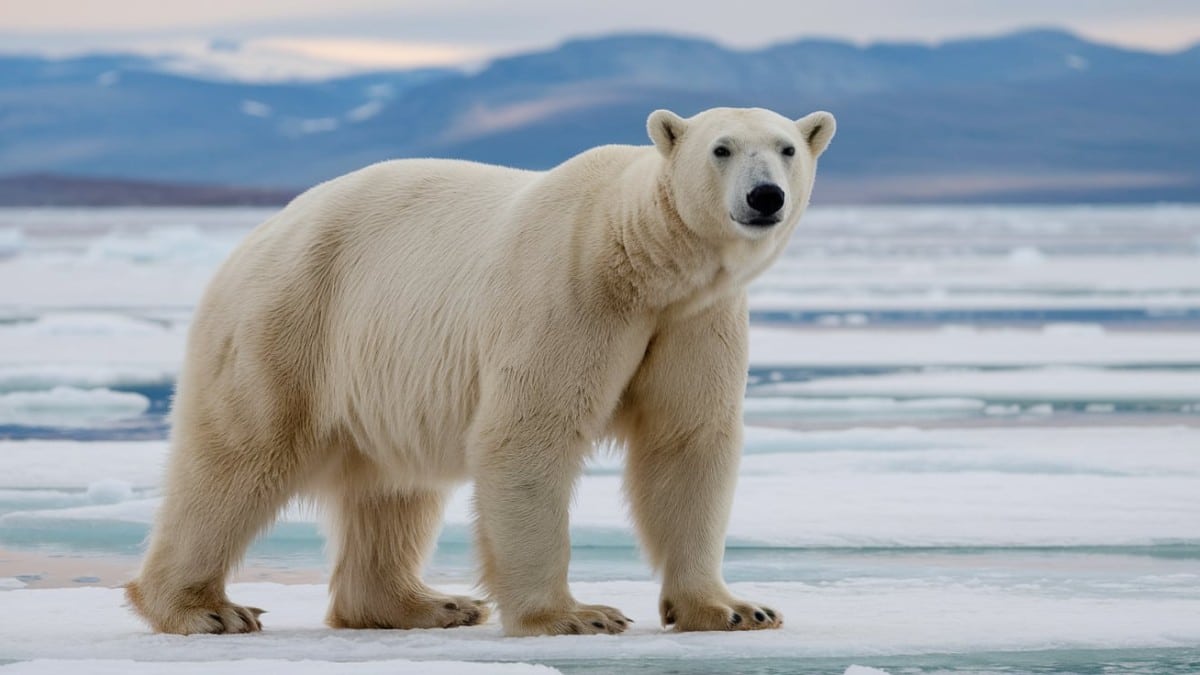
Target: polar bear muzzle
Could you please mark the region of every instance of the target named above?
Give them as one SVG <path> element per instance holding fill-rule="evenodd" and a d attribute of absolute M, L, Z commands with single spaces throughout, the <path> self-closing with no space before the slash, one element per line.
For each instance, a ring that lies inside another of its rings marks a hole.
<path fill-rule="evenodd" d="M 746 224 L 756 226 L 771 226 L 777 224 L 780 220 L 778 213 L 783 207 L 785 200 L 785 193 L 779 186 L 773 183 L 762 183 L 757 185 L 747 194 L 746 199 L 748 206 L 759 214 L 749 220 Z"/>

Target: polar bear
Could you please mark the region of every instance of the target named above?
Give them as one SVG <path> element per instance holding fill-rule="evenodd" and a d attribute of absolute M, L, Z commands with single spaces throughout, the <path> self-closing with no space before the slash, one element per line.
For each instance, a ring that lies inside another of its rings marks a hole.
<path fill-rule="evenodd" d="M 630 620 L 616 608 L 577 601 L 568 588 L 568 512 L 574 483 L 596 441 L 611 440 L 626 449 L 625 490 L 644 550 L 661 577 L 660 620 L 683 631 L 778 628 L 784 617 L 766 605 L 734 598 L 721 578 L 724 539 L 741 451 L 742 403 L 747 374 L 747 283 L 778 258 L 809 201 L 818 159 L 835 133 L 835 119 L 823 111 L 793 121 L 767 110 L 721 108 L 686 118 L 661 109 L 647 119 L 652 146 L 603 146 L 585 152 L 546 172 L 535 172 L 449 160 L 400 160 L 380 163 L 314 187 L 251 233 L 221 267 L 196 310 L 177 392 L 164 496 L 139 577 L 127 585 L 127 599 L 155 630 L 174 634 L 261 631 L 260 609 L 235 605 L 225 594 L 226 575 L 292 496 L 307 495 L 329 508 L 335 557 L 327 624 L 347 628 L 450 627 L 484 622 L 494 602 L 506 635 L 621 633 Z M 473 479 L 478 554 L 487 601 L 443 595 L 422 583 L 420 572 L 433 546 L 448 490 Z"/>

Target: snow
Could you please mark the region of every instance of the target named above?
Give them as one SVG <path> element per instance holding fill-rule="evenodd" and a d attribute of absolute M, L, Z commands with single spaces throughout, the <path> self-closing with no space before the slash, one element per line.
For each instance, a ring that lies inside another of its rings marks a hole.
<path fill-rule="evenodd" d="M 1066 55 L 1066 65 L 1073 70 L 1087 70 L 1090 66 L 1090 62 L 1085 58 L 1077 54 L 1071 54 Z"/>
<path fill-rule="evenodd" d="M 751 329 L 750 356 L 753 367 L 979 366 L 1086 365 L 1108 366 L 1200 364 L 1200 340 L 1192 333 L 1106 332 L 1060 326 L 1035 331 L 1023 330 L 978 331 L 955 328 L 929 331 L 901 331 L 803 330 L 757 327 Z M 93 312 L 58 312 L 42 316 L 33 322 L 0 325 L 0 390 L 15 388 L 14 382 L 95 387 L 161 381 L 173 376 L 182 360 L 187 326 L 181 322 L 153 322 L 140 318 Z M 1019 377 L 1060 381 L 1067 377 L 1082 384 L 1101 380 L 1124 390 L 1128 384 L 1146 392 L 1162 384 L 1165 393 L 1191 391 L 1186 382 L 1188 375 L 1137 371 L 1089 375 L 1086 371 L 1048 370 L 1030 371 Z M 856 391 L 858 395 L 889 397 L 889 393 Z M 975 394 L 945 393 L 941 396 L 979 398 Z"/>
<path fill-rule="evenodd" d="M 239 241 L 243 232 L 216 232 L 200 229 L 192 225 L 172 225 L 158 227 L 148 232 L 110 232 L 89 242 L 83 253 L 83 258 L 88 261 L 111 260 L 143 264 L 201 264 L 215 268 Z"/>
<path fill-rule="evenodd" d="M 730 546 L 803 548 L 912 547 L 1150 546 L 1174 543 L 1200 544 L 1200 469 L 1194 450 L 1200 447 L 1200 429 L 1188 427 L 973 429 L 865 429 L 817 432 L 747 429 L 746 448 L 729 528 Z M 0 455 L 13 470 L 0 479 L 0 487 L 76 490 L 91 486 L 93 494 L 118 494 L 126 501 L 66 501 L 45 509 L 30 495 L 29 506 L 0 515 L 0 532 L 36 531 L 49 541 L 69 541 L 79 529 L 145 532 L 160 500 L 138 491 L 100 490 L 95 481 L 116 481 L 138 487 L 157 485 L 167 446 L 162 442 L 92 443 L 23 441 L 0 443 Z M 620 458 L 602 455 L 579 483 L 572 513 L 573 539 L 576 545 L 631 546 L 634 538 L 621 494 Z M 443 543 L 467 543 L 472 520 L 468 485 L 457 490 L 447 509 Z M 318 511 L 293 505 L 281 520 L 309 524 L 320 519 Z M 316 528 L 307 531 L 314 550 L 320 546 Z"/>
<path fill-rule="evenodd" d="M 805 218 L 784 256 L 750 287 L 752 309 L 821 310 L 836 312 L 891 309 L 933 310 L 1007 308 L 1125 308 L 1175 310 L 1200 309 L 1200 228 L 1194 207 L 1162 207 L 1132 211 L 1120 209 L 1007 209 L 899 208 L 813 209 Z M 0 209 L 0 231 L 18 232 L 10 246 L 0 242 L 0 250 L 20 251 L 20 256 L 0 262 L 0 305 L 7 304 L 3 290 L 19 290 L 15 302 L 76 307 L 99 302 L 150 302 L 194 304 L 205 281 L 232 246 L 254 226 L 268 218 L 276 209 L 171 209 L 115 210 L 110 215 L 88 211 L 90 228 L 107 227 L 109 231 L 85 241 L 84 251 L 63 248 L 42 233 L 84 219 L 67 211 L 38 212 Z M 335 117 L 285 121 L 293 132 L 332 130 L 339 123 Z M 143 268 L 98 265 L 131 252 Z M 350 119 L 375 111 L 374 102 L 366 102 Z M 201 278 L 198 284 L 188 283 L 193 272 Z"/>
<path fill-rule="evenodd" d="M 219 670 L 223 675 L 255 675 L 284 672 L 290 675 L 522 675 L 548 675 L 560 671 L 544 666 L 516 663 L 473 663 L 458 661 L 432 661 L 388 660 L 347 662 L 251 658 L 222 663 Z M 60 675 L 65 672 L 84 672 L 96 675 L 210 675 L 214 670 L 213 662 L 195 661 L 166 662 L 160 661 L 136 661 L 127 659 L 103 660 L 90 659 L 72 660 L 39 659 L 0 667 L 0 675 Z"/>
<path fill-rule="evenodd" d="M 871 251 L 836 255 L 812 255 L 813 249 L 804 250 L 804 239 L 794 240 L 784 258 L 767 270 L 753 287 L 760 291 L 816 292 L 826 296 L 851 295 L 872 291 L 883 295 L 939 289 L 954 293 L 1018 293 L 1061 294 L 1080 291 L 1102 295 L 1133 292 L 1148 294 L 1177 290 L 1195 289 L 1200 280 L 1194 267 L 1195 255 L 1150 256 L 1102 252 L 1061 258 L 1030 250 L 1007 251 L 1004 255 L 970 251 L 933 259 L 919 259 Z M 815 246 L 827 247 L 829 242 L 811 242 Z"/>
<path fill-rule="evenodd" d="M 127 482 L 116 479 L 103 479 L 89 484 L 85 495 L 87 500 L 96 504 L 113 504 L 131 501 L 134 496 L 133 487 Z"/>
<path fill-rule="evenodd" d="M 639 581 L 576 582 L 571 587 L 582 602 L 603 601 L 621 609 L 637 622 L 621 636 L 569 636 L 503 639 L 495 617 L 486 625 L 446 630 L 376 631 L 330 630 L 321 624 L 328 597 L 325 585 L 231 584 L 231 599 L 267 609 L 264 633 L 238 636 L 188 636 L 154 635 L 129 612 L 119 589 L 94 588 L 3 591 L 6 612 L 0 613 L 0 634 L 21 637 L 0 647 L 0 659 L 143 659 L 148 655 L 186 661 L 261 659 L 371 661 L 391 658 L 537 662 L 615 659 L 630 663 L 649 658 L 692 660 L 758 658 L 844 657 L 848 659 L 891 654 L 1079 648 L 1169 648 L 1200 643 L 1200 597 L 1195 593 L 1147 595 L 1126 592 L 1103 598 L 1037 584 L 1024 588 L 1000 587 L 986 582 L 958 583 L 935 580 L 875 578 L 824 583 L 731 583 L 733 593 L 769 604 L 782 611 L 786 622 L 781 630 L 722 634 L 669 632 L 658 626 L 658 584 Z M 462 585 L 442 588 L 449 593 L 469 593 L 473 590 Z"/>
<path fill-rule="evenodd" d="M 0 425 L 76 427 L 92 427 L 103 423 L 132 418 L 142 414 L 149 408 L 150 402 L 145 396 L 137 393 L 115 391 L 107 389 L 82 389 L 65 386 L 57 386 L 47 391 L 23 391 L 0 393 Z"/>
<path fill-rule="evenodd" d="M 367 102 L 349 111 L 346 115 L 347 120 L 354 122 L 361 122 L 372 118 L 380 114 L 385 106 L 383 101 L 376 99 Z"/>
<path fill-rule="evenodd" d="M 990 330 L 955 326 L 932 330 L 800 330 L 792 328 L 752 327 L 750 339 L 750 360 L 755 366 L 896 366 L 903 365 L 950 366 L 1113 365 L 1200 364 L 1200 338 L 1192 332 L 1106 331 L 1098 326 L 1051 324 L 1036 330 L 1006 328 Z"/>
<path fill-rule="evenodd" d="M 311 134 L 328 132 L 336 130 L 341 125 L 336 118 L 328 117 L 323 118 L 303 119 L 298 122 L 295 127 L 300 134 Z"/>
<path fill-rule="evenodd" d="M 984 409 L 986 404 L 982 400 L 963 398 L 943 398 L 908 400 L 875 397 L 843 398 L 791 398 L 754 396 L 745 399 L 744 412 L 748 418 L 781 414 L 807 414 L 818 413 L 823 416 L 838 415 L 860 419 L 868 418 L 873 415 L 906 416 L 918 417 L 924 414 L 951 413 L 972 413 Z"/>
<path fill-rule="evenodd" d="M 140 307 L 195 306 L 214 270 L 212 265 L 193 263 L 161 263 L 136 265 L 124 260 L 105 258 L 83 260 L 73 257 L 40 257 L 23 256 L 0 262 L 0 305 L 9 308 L 110 308 L 115 304 Z"/>
<path fill-rule="evenodd" d="M 267 118 L 272 115 L 272 108 L 267 104 L 258 101 L 246 99 L 241 102 L 240 109 L 242 113 L 252 117 Z"/>
<path fill-rule="evenodd" d="M 937 284 L 907 286 L 884 281 L 859 289 L 851 278 L 841 280 L 833 279 L 811 286 L 794 286 L 782 290 L 759 281 L 750 287 L 749 302 L 751 311 L 798 311 L 851 312 L 863 317 L 865 311 L 905 311 L 914 313 L 992 311 L 1120 309 L 1142 309 L 1166 313 L 1196 310 L 1199 304 L 1194 286 L 1141 291 L 1066 289 L 981 288 L 977 289 L 949 289 Z"/>
<path fill-rule="evenodd" d="M 23 233 L 19 229 L 13 228 L 0 228 L 0 259 L 10 256 L 16 255 L 24 249 L 26 244 Z"/>
<path fill-rule="evenodd" d="M 56 385 L 111 386 L 133 382 L 156 381 L 176 373 L 182 360 L 186 338 L 186 326 L 178 323 L 166 325 L 115 315 L 64 313 L 38 319 L 31 323 L 0 324 L 0 384 L 12 387 L 20 382 Z"/>
<path fill-rule="evenodd" d="M 49 312 L 30 322 L 9 326 L 6 330 L 19 335 L 27 335 L 41 338 L 48 337 L 75 336 L 89 338 L 104 336 L 140 336 L 161 334 L 164 330 L 162 326 L 129 317 L 99 312 Z"/>
<path fill-rule="evenodd" d="M 121 366 L 95 366 L 83 364 L 63 364 L 48 363 L 35 365 L 0 365 L 0 392 L 22 390 L 51 389 L 62 386 L 90 389 L 105 387 L 171 383 L 174 376 L 173 368 L 129 365 Z"/>
<path fill-rule="evenodd" d="M 43 489 L 85 489 L 97 481 L 112 479 L 136 486 L 147 487 L 157 485 L 161 479 L 167 448 L 166 441 L 96 441 L 86 442 L 64 441 L 22 440 L 18 441 L 0 441 L 0 462 L 5 469 L 0 475 L 0 488 Z"/>
<path fill-rule="evenodd" d="M 333 631 L 322 626 L 327 571 L 316 507 L 292 504 L 252 554 L 231 597 L 269 609 L 264 635 L 154 636 L 124 608 L 119 590 L 96 586 L 127 581 L 160 501 L 167 441 L 0 440 L 0 661 L 7 672 L 342 672 L 495 672 L 496 665 L 465 666 L 465 661 L 548 662 L 563 669 L 655 672 L 669 658 L 681 670 L 740 672 L 749 659 L 779 659 L 760 669 L 784 670 L 797 659 L 822 657 L 821 671 L 879 675 L 863 665 L 883 655 L 959 654 L 968 669 L 986 652 L 1074 649 L 1194 649 L 1200 642 L 1200 579 L 1194 565 L 1200 538 L 1200 378 L 1200 207 L 813 209 L 780 260 L 749 291 L 755 318 L 750 341 L 753 379 L 745 406 L 748 422 L 800 428 L 749 427 L 727 540 L 726 573 L 736 593 L 776 605 L 788 618 L 783 630 L 769 633 L 685 635 L 657 627 L 657 586 L 635 548 L 634 530 L 622 498 L 620 452 L 600 453 L 589 462 L 572 504 L 573 588 L 580 600 L 613 603 L 639 620 L 629 635 L 503 640 L 497 624 L 446 631 Z M 79 438 L 159 421 L 161 400 L 179 370 L 192 312 L 210 276 L 242 237 L 276 209 L 0 209 L 0 425 L 44 420 Z M 470 487 L 464 485 L 451 498 L 430 579 L 450 592 L 470 592 Z M 317 123 L 317 127 L 369 117 L 384 109 L 378 101 Z M 269 112 L 284 129 L 299 133 L 302 122 L 243 101 L 243 113 Z M 118 419 L 145 410 L 147 399 L 157 407 L 137 423 Z M 554 672 L 512 663 L 506 672 Z"/>
<path fill-rule="evenodd" d="M 991 371 L 949 370 L 824 378 L 811 381 L 764 385 L 760 390 L 771 393 L 822 397 L 843 396 L 893 397 L 977 398 L 1000 402 L 1013 401 L 1167 402 L 1200 402 L 1200 377 L 1193 371 L 1144 369 L 1130 370 L 1107 370 L 1077 367 L 1048 367 L 1042 368 Z"/>

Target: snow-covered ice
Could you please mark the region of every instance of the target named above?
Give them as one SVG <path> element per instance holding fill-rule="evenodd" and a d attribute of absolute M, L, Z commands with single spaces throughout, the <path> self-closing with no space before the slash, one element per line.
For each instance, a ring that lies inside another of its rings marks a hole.
<path fill-rule="evenodd" d="M 1148 428 L 891 429 L 814 432 L 748 429 L 745 454 L 729 529 L 730 545 L 737 547 L 946 547 L 1147 546 L 1184 543 L 1200 546 L 1200 429 L 1180 426 Z M 156 485 L 167 446 L 163 442 L 93 443 L 21 441 L 0 443 L 0 458 L 12 459 L 13 470 L 0 479 L 0 488 L 78 491 L 105 479 L 140 488 Z M 12 508 L 0 517 L 0 532 L 40 532 L 43 542 L 68 542 L 81 527 L 94 532 L 108 528 L 122 545 L 137 544 L 152 519 L 158 498 L 131 489 L 127 501 L 60 503 L 54 508 L 39 508 L 46 495 L 30 495 L 30 509 Z M 576 545 L 633 545 L 633 532 L 622 502 L 618 458 L 601 456 L 578 485 L 572 517 Z M 443 543 L 465 543 L 471 520 L 468 488 L 457 491 L 448 508 Z M 316 522 L 319 515 L 315 509 L 295 507 L 284 516 L 286 522 Z M 315 528 L 309 534 L 314 549 L 319 547 Z"/>
<path fill-rule="evenodd" d="M 842 396 L 863 397 L 925 397 L 969 399 L 985 399 L 991 401 L 1086 401 L 1090 402 L 1149 401 L 1200 402 L 1200 375 L 1193 371 L 1157 369 L 1111 370 L 1077 367 L 1048 367 L 1040 368 L 991 371 L 963 370 L 935 370 L 923 372 L 824 378 L 816 380 L 765 386 L 761 389 L 769 392 L 818 397 Z"/>
<path fill-rule="evenodd" d="M 22 440 L 18 441 L 0 441 L 0 461 L 6 469 L 0 475 L 0 488 L 41 489 L 84 489 L 97 480 L 112 479 L 143 487 L 159 485 L 167 449 L 165 441 L 130 442 L 94 441 L 86 442 L 64 441 Z"/>
<path fill-rule="evenodd" d="M 548 675 L 561 672 L 546 666 L 518 663 L 443 661 L 417 661 L 398 659 L 371 661 L 339 662 L 307 659 L 303 660 L 289 659 L 286 653 L 276 658 L 253 658 L 228 661 L 221 665 L 220 672 L 224 675 L 256 675 L 285 672 L 289 675 Z M 64 672 L 84 672 L 93 675 L 211 675 L 214 667 L 211 661 L 180 661 L 172 662 L 123 659 L 104 660 L 88 659 L 71 660 L 51 659 L 38 659 L 0 667 L 0 675 L 59 675 Z M 859 670 L 854 670 L 857 675 L 867 675 Z"/>
<path fill-rule="evenodd" d="M 616 604 L 639 621 L 628 636 L 501 639 L 498 624 L 444 631 L 333 631 L 322 626 L 328 573 L 317 507 L 294 503 L 252 551 L 231 597 L 270 609 L 261 636 L 154 636 L 125 609 L 117 586 L 131 576 L 158 503 L 166 452 L 166 413 L 194 308 L 216 266 L 271 209 L 0 209 L 0 608 L 0 673 L 101 672 L 553 672 L 799 672 L 894 673 L 1033 670 L 1191 672 L 1200 655 L 1200 207 L 932 207 L 813 209 L 779 262 L 750 288 L 752 319 L 745 452 L 727 540 L 725 573 L 736 592 L 780 607 L 788 619 L 781 632 L 687 636 L 657 627 L 657 592 L 621 497 L 620 452 L 599 452 L 579 482 L 572 511 L 573 589 L 581 599 Z M 469 486 L 452 498 L 429 575 L 435 586 L 462 593 L 473 578 Z M 348 122 L 378 112 L 379 100 L 346 115 Z"/>
<path fill-rule="evenodd" d="M 328 595 L 324 585 L 234 584 L 228 589 L 231 599 L 267 609 L 264 633 L 241 636 L 173 636 L 153 634 L 124 607 L 121 590 L 104 588 L 15 590 L 2 594 L 6 610 L 0 614 L 0 634 L 17 638 L 0 647 L 0 659 L 164 659 L 191 661 L 270 659 L 345 661 L 394 659 L 552 662 L 603 659 L 634 662 L 650 658 L 697 660 L 752 658 L 857 657 L 891 654 L 1084 648 L 1170 648 L 1200 643 L 1200 594 L 1148 596 L 1124 593 L 1106 597 L 1060 591 L 1052 586 L 1032 585 L 1022 589 L 977 583 L 877 578 L 826 583 L 741 583 L 730 586 L 734 593 L 773 604 L 786 618 L 781 631 L 716 634 L 669 632 L 659 627 L 657 583 L 633 581 L 574 583 L 574 594 L 584 601 L 602 601 L 621 609 L 637 622 L 626 634 L 615 636 L 569 636 L 505 639 L 495 619 L 485 625 L 465 628 L 403 631 L 355 631 L 327 629 L 322 623 Z M 471 593 L 467 586 L 446 586 L 447 593 Z"/>
<path fill-rule="evenodd" d="M 754 327 L 751 332 L 750 347 L 751 363 L 761 366 L 988 366 L 1087 365 L 1157 365 L 1200 364 L 1200 338 L 1193 332 L 1107 331 L 1090 326 L 1065 327 L 1060 324 L 1037 329 L 978 329 L 967 327 L 949 327 L 931 330 L 798 330 L 794 328 Z"/>
<path fill-rule="evenodd" d="M 20 391 L 0 393 L 0 425 L 79 427 L 91 427 L 102 423 L 136 417 L 149 409 L 149 401 L 145 396 L 135 393 L 114 391 L 102 388 L 94 389 L 82 389 L 64 386 L 56 386 L 48 391 Z"/>

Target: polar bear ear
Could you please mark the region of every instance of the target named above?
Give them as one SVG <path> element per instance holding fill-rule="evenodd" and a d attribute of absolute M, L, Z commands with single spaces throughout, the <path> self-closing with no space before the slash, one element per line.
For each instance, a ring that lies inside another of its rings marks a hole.
<path fill-rule="evenodd" d="M 820 156 L 826 148 L 836 132 L 836 121 L 831 113 L 823 111 L 816 111 L 796 121 L 801 134 L 808 144 L 814 157 Z"/>
<path fill-rule="evenodd" d="M 647 128 L 649 136 L 659 151 L 664 156 L 669 156 L 686 130 L 687 121 L 669 110 L 661 109 L 653 112 L 647 120 Z"/>

